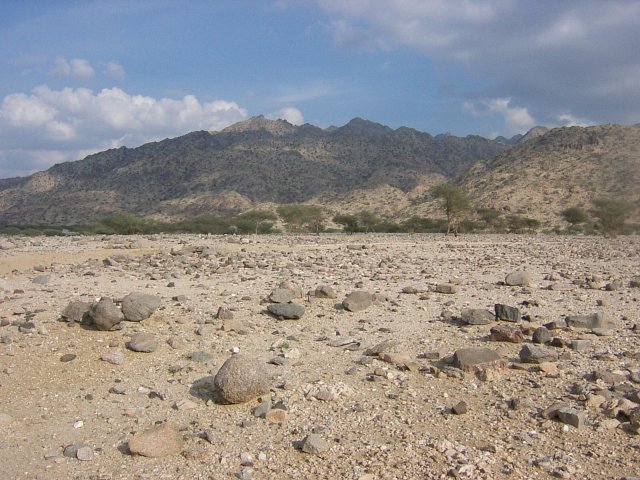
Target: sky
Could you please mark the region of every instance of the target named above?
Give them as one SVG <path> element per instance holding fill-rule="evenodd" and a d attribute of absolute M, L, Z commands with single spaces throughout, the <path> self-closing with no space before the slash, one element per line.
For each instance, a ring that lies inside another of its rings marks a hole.
<path fill-rule="evenodd" d="M 324 127 L 343 125 L 356 116 L 397 128 L 405 126 L 432 133 L 475 134 L 491 138 L 524 133 L 535 125 L 557 126 L 640 123 L 640 0 L 64 0 L 1 0 L 0 13 L 0 178 L 23 176 L 109 148 L 129 147 L 198 130 L 218 131 L 231 124 L 258 115 Z"/>

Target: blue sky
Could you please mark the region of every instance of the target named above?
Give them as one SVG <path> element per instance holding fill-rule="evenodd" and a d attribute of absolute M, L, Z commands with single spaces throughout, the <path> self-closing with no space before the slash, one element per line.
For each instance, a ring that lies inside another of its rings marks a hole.
<path fill-rule="evenodd" d="M 404 125 L 432 133 L 477 134 L 489 137 L 521 133 L 538 124 L 553 126 L 640 122 L 640 2 L 629 0 L 255 0 L 152 0 L 56 1 L 5 0 L 0 3 L 0 161 L 0 178 L 25 175 L 59 162 L 80 159 L 90 153 L 123 145 L 131 147 L 150 141 L 202 129 L 219 130 L 232 123 L 258 114 L 321 126 L 341 125 L 358 116 L 397 128 Z"/>

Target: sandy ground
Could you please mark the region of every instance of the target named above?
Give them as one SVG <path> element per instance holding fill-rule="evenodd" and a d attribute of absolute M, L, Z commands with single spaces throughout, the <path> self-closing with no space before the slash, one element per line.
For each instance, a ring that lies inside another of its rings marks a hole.
<path fill-rule="evenodd" d="M 10 479 L 113 479 L 336 478 L 355 479 L 476 478 L 495 479 L 568 478 L 612 479 L 640 474 L 640 439 L 629 419 L 640 394 L 640 335 L 633 327 L 640 322 L 640 290 L 630 283 L 640 272 L 640 239 L 636 236 L 614 239 L 544 236 L 488 236 L 396 235 L 220 237 L 159 235 L 139 237 L 2 238 L 0 254 L 0 477 Z M 152 293 L 161 299 L 161 307 L 143 322 L 124 322 L 122 330 L 104 331 L 60 320 L 61 312 L 71 300 L 119 299 L 132 292 Z M 210 382 L 233 348 L 264 363 L 278 357 L 284 365 L 267 364 L 271 392 L 249 402 L 233 405 L 218 404 Z M 559 357 L 544 373 L 535 365 L 521 365 L 519 353 L 536 327 L 569 315 L 604 312 L 613 323 L 606 333 L 568 327 L 551 333 L 566 343 L 580 339 L 589 340 L 587 348 L 545 347 Z M 133 435 L 165 420 L 179 425 L 184 442 L 181 453 L 153 459 L 131 454 L 127 443 Z M 498 352 L 507 366 L 475 374 L 451 369 L 451 354 L 464 347 L 486 347 Z M 283 280 L 294 286 L 306 311 L 300 320 L 280 320 L 266 313 L 267 297 Z M 496 302 L 519 308 L 529 321 L 466 325 L 457 319 L 465 307 L 492 310 Z M 355 343 L 332 346 L 349 337 L 367 347 L 390 339 L 397 343 L 389 352 L 406 354 L 411 361 L 394 365 L 364 353 Z M 355 289 L 380 294 L 376 304 L 356 313 L 343 310 L 341 300 Z M 580 428 L 544 416 L 543 411 L 559 400 L 565 402 L 582 415 Z M 499 323 L 524 330 L 525 343 L 492 342 L 488 331 Z M 161 341 L 153 353 L 127 350 L 126 343 L 135 332 L 150 332 Z M 268 398 L 286 409 L 282 424 L 254 416 L 253 409 Z M 247 327 L 242 334 L 223 331 L 215 314 L 224 305 Z M 299 443 L 314 431 L 331 447 L 318 455 L 302 452 Z M 505 275 L 519 269 L 531 273 L 530 286 L 504 286 Z M 335 288 L 337 299 L 323 299 L 307 294 L 321 284 Z M 68 445 L 89 446 L 87 460 L 62 455 Z M 100 359 L 102 355 L 116 350 L 125 353 L 120 366 Z M 436 293 L 435 286 L 449 281 L 457 286 L 457 294 Z M 451 408 L 464 399 L 468 412 L 454 415 Z M 614 280 L 621 280 L 620 288 L 605 289 Z M 61 361 L 66 354 L 76 355 L 71 361 Z"/>

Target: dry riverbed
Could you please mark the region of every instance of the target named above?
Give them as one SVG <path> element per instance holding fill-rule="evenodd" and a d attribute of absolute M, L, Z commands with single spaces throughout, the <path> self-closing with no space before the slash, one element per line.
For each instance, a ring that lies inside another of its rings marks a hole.
<path fill-rule="evenodd" d="M 232 236 L 156 235 L 134 237 L 0 238 L 0 463 L 3 479 L 272 479 L 295 478 L 393 479 L 440 478 L 503 479 L 564 478 L 619 479 L 640 477 L 640 237 L 619 238 L 540 236 L 462 236 L 456 239 L 438 235 Z M 226 403 L 217 371 L 234 354 L 256 367 L 229 374 L 231 388 L 249 392 L 247 401 Z M 141 320 L 130 320 L 126 296 L 141 292 L 151 305 Z M 102 322 L 98 299 L 116 310 L 112 330 L 96 329 Z M 76 301 L 85 302 L 76 321 L 65 307 Z"/>

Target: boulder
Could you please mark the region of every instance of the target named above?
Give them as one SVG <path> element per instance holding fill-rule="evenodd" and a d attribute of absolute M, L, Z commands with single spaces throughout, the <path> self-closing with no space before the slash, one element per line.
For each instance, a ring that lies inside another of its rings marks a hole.
<path fill-rule="evenodd" d="M 537 346 L 533 345 L 526 345 L 522 347 L 519 353 L 520 360 L 524 363 L 531 363 L 538 364 L 548 362 L 553 362 L 557 360 L 558 356 L 555 352 L 544 347 Z"/>
<path fill-rule="evenodd" d="M 490 337 L 491 341 L 502 342 L 516 343 L 520 343 L 524 342 L 524 336 L 522 330 L 518 328 L 512 328 L 503 324 L 492 327 L 490 331 Z"/>
<path fill-rule="evenodd" d="M 327 285 L 321 285 L 315 288 L 315 297 L 318 298 L 326 298 L 333 299 L 337 298 L 337 294 L 336 290 L 332 287 Z"/>
<path fill-rule="evenodd" d="M 91 306 L 90 302 L 76 300 L 69 303 L 61 313 L 61 318 L 65 320 L 70 323 L 74 322 L 79 323 L 83 321 L 85 314 L 87 314 Z"/>
<path fill-rule="evenodd" d="M 122 311 L 126 320 L 131 321 L 141 321 L 150 317 L 160 305 L 160 299 L 155 295 L 143 293 L 131 293 L 123 298 L 122 303 Z"/>
<path fill-rule="evenodd" d="M 156 350 L 158 346 L 158 340 L 156 336 L 152 334 L 144 332 L 133 334 L 129 342 L 127 342 L 127 347 L 131 350 L 137 352 L 150 353 Z"/>
<path fill-rule="evenodd" d="M 494 307 L 495 315 L 496 319 L 505 321 L 514 322 L 518 322 L 520 319 L 520 312 L 518 308 L 509 306 L 502 304 L 495 304 Z"/>
<path fill-rule="evenodd" d="M 301 318 L 305 314 L 305 310 L 304 306 L 292 303 L 274 303 L 267 306 L 267 311 L 271 314 L 279 318 L 286 319 L 297 319 Z"/>
<path fill-rule="evenodd" d="M 100 330 L 110 330 L 123 321 L 124 317 L 120 310 L 111 299 L 107 297 L 103 297 L 99 301 L 92 304 L 89 310 L 89 315 L 96 328 Z"/>
<path fill-rule="evenodd" d="M 493 313 L 485 309 L 463 309 L 461 313 L 461 320 L 466 323 L 470 325 L 484 325 L 492 323 L 496 319 Z"/>
<path fill-rule="evenodd" d="M 608 320 L 603 312 L 597 312 L 592 314 L 586 315 L 575 315 L 567 316 L 565 321 L 568 326 L 575 328 L 584 328 L 586 329 L 601 328 L 608 324 Z"/>
<path fill-rule="evenodd" d="M 523 271 L 515 271 L 508 274 L 505 279 L 505 284 L 511 286 L 526 286 L 530 285 L 531 281 L 531 276 L 529 272 Z"/>
<path fill-rule="evenodd" d="M 471 347 L 457 350 L 454 354 L 453 359 L 453 366 L 466 372 L 478 372 L 488 368 L 504 367 L 505 363 L 501 356 L 495 351 L 490 349 L 478 347 Z"/>
<path fill-rule="evenodd" d="M 217 373 L 214 380 L 214 385 L 223 401 L 233 404 L 246 402 L 268 392 L 269 390 L 269 382 L 268 373 L 263 362 L 242 354 L 236 354 L 226 360 Z"/>
<path fill-rule="evenodd" d="M 295 297 L 295 293 L 293 290 L 286 288 L 275 288 L 269 296 L 269 301 L 276 303 L 288 303 L 292 301 Z"/>

